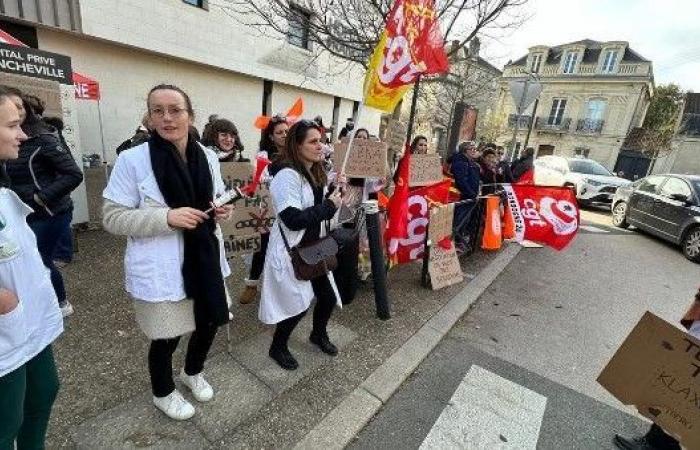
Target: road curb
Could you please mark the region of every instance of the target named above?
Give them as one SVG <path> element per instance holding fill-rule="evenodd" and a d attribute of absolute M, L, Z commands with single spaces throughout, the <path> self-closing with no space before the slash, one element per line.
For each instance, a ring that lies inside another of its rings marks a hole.
<path fill-rule="evenodd" d="M 454 297 L 351 393 L 327 415 L 300 441 L 296 444 L 295 449 L 344 449 L 398 389 L 407 378 L 429 354 L 469 308 L 483 293 L 521 250 L 521 245 L 509 245 L 459 293 Z"/>

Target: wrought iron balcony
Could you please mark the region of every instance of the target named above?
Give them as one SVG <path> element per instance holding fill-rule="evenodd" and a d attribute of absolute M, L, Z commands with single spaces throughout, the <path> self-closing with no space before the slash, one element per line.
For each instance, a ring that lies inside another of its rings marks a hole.
<path fill-rule="evenodd" d="M 519 121 L 517 114 L 510 114 L 508 117 L 508 127 L 512 129 L 516 127 L 516 121 L 518 124 L 518 129 L 525 129 L 530 127 L 532 119 L 530 115 L 524 115 L 520 116 Z"/>
<path fill-rule="evenodd" d="M 580 133 L 601 134 L 604 124 L 604 120 L 600 119 L 587 119 L 578 119 L 577 124 L 576 131 Z"/>
<path fill-rule="evenodd" d="M 558 118 L 551 116 L 547 116 L 545 117 L 537 117 L 535 124 L 535 127 L 538 131 L 563 133 L 569 130 L 571 122 L 571 118 Z"/>

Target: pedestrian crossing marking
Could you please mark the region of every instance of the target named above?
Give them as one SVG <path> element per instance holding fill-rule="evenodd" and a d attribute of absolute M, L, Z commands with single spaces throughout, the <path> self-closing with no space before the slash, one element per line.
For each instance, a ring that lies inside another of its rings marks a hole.
<path fill-rule="evenodd" d="M 536 448 L 548 398 L 497 375 L 477 365 L 472 365 L 445 408 L 419 448 L 423 450 L 458 448 L 471 450 L 512 449 L 524 450 Z"/>

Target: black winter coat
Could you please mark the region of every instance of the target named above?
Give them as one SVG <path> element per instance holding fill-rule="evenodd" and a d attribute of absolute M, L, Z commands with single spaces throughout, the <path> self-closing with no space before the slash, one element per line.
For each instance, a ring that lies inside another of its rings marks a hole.
<path fill-rule="evenodd" d="M 31 137 L 20 146 L 18 159 L 7 161 L 6 169 L 11 181 L 11 189 L 17 193 L 20 199 L 36 211 L 28 217 L 28 221 L 49 217 L 70 211 L 74 207 L 69 194 L 79 186 L 83 179 L 83 175 L 68 149 L 62 145 L 57 132 L 52 129 L 44 129 L 38 134 Z M 34 198 L 35 193 L 44 205 L 38 204 Z"/>

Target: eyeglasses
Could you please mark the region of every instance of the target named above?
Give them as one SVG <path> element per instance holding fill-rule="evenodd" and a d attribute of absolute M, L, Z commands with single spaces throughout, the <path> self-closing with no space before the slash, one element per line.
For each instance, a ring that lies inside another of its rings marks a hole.
<path fill-rule="evenodd" d="M 173 107 L 165 108 L 158 107 L 150 109 L 149 114 L 158 118 L 164 118 L 167 113 L 171 117 L 178 117 L 182 115 L 188 109 L 180 107 Z"/>
<path fill-rule="evenodd" d="M 286 115 L 280 114 L 275 114 L 275 115 L 271 117 L 270 121 L 274 123 L 278 123 L 287 122 L 287 118 Z"/>

